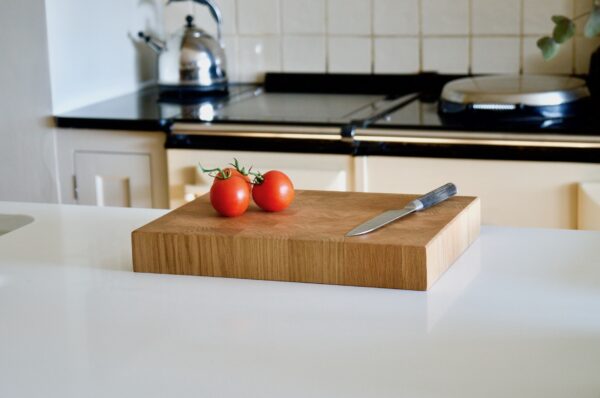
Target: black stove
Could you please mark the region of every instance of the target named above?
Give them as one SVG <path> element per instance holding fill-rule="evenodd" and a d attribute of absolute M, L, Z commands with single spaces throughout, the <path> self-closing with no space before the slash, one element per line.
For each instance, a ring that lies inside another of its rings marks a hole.
<path fill-rule="evenodd" d="M 439 130 L 444 131 L 526 133 L 600 135 L 600 120 L 593 111 L 598 104 L 589 97 L 574 101 L 565 106 L 547 106 L 536 109 L 530 106 L 516 106 L 513 111 L 503 112 L 495 112 L 488 109 L 474 111 L 472 106 L 468 112 L 449 112 L 443 107 L 449 105 L 440 99 L 440 94 L 447 83 L 464 80 L 466 76 L 425 73 L 416 75 L 398 75 L 344 76 L 314 77 L 321 84 L 310 84 L 312 75 L 301 75 L 273 74 L 267 76 L 266 88 L 276 92 L 291 90 L 299 91 L 306 87 L 305 91 L 316 92 L 332 91 L 351 93 L 366 93 L 384 95 L 392 106 L 386 110 L 382 108 L 365 118 L 355 118 L 350 123 L 351 127 L 397 130 Z"/>
<path fill-rule="evenodd" d="M 467 113 L 461 117 L 449 117 L 439 111 L 442 88 L 449 82 L 466 76 L 429 73 L 410 75 L 337 75 L 268 73 L 264 84 L 231 84 L 226 95 L 212 95 L 190 98 L 186 96 L 164 97 L 156 86 L 61 114 L 56 117 L 56 126 L 73 128 L 157 131 L 167 133 L 166 148 L 242 150 L 308 153 L 335 153 L 351 155 L 406 156 L 588 162 L 600 163 L 600 118 L 595 110 L 599 106 L 593 97 L 586 107 L 579 107 L 568 117 L 534 118 L 530 120 L 504 113 L 502 118 L 482 117 Z"/>
<path fill-rule="evenodd" d="M 440 105 L 439 100 L 432 100 L 428 98 L 418 97 L 398 110 L 388 113 L 368 126 L 372 128 L 395 130 L 408 130 L 447 131 L 507 133 L 559 134 L 600 135 L 600 121 L 593 111 L 595 103 L 590 100 L 578 105 L 575 113 L 571 112 L 565 117 L 557 117 L 545 118 L 535 115 L 531 117 L 520 114 L 514 118 L 504 114 L 500 117 L 495 117 L 488 114 L 479 115 L 475 113 L 469 113 L 465 115 L 447 115 L 439 111 Z"/>
<path fill-rule="evenodd" d="M 267 73 L 264 85 L 244 84 L 231 84 L 227 93 L 219 95 L 210 94 L 201 96 L 184 94 L 166 95 L 153 87 L 71 111 L 56 117 L 58 127 L 107 128 L 134 130 L 166 130 L 175 123 L 183 123 L 310 126 L 338 128 L 342 137 L 350 138 L 356 129 L 421 130 L 436 130 L 459 131 L 600 135 L 600 118 L 596 117 L 594 110 L 598 105 L 592 102 L 577 108 L 568 118 L 514 118 L 506 111 L 502 119 L 477 116 L 472 113 L 458 117 L 439 113 L 439 100 L 442 89 L 448 82 L 466 77 L 462 75 L 444 75 L 432 73 L 404 75 L 301 74 Z"/>

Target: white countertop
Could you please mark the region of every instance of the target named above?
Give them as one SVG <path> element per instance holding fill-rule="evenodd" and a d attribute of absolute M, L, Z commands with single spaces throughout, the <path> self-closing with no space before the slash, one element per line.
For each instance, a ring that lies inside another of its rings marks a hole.
<path fill-rule="evenodd" d="M 0 203 L 0 214 L 30 214 L 36 221 L 0 238 L 0 397 L 412 397 L 591 397 L 600 398 L 600 233 L 571 231 L 483 227 L 481 236 L 429 292 L 422 292 L 196 277 L 138 274 L 132 272 L 130 256 L 130 231 L 159 216 L 164 211 L 5 203 Z"/>

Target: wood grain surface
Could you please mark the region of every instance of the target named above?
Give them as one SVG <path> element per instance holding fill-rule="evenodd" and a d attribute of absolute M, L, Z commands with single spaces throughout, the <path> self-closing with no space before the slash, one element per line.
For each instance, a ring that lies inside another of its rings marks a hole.
<path fill-rule="evenodd" d="M 410 215 L 372 233 L 354 237 L 344 237 L 345 233 L 365 221 L 387 210 L 401 208 L 419 195 L 405 195 L 345 192 L 297 191 L 294 203 L 285 211 L 278 213 L 265 213 L 253 205 L 244 215 L 234 218 L 221 217 L 211 208 L 207 194 L 134 231 L 132 237 L 134 271 L 143 272 L 318 283 L 418 290 L 427 290 L 479 235 L 480 221 L 480 201 L 474 197 L 454 197 L 432 208 Z"/>

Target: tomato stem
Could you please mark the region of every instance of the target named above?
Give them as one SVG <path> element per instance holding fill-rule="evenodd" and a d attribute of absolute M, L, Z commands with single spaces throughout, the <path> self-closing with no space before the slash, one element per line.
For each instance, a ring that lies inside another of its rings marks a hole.
<path fill-rule="evenodd" d="M 231 177 L 231 173 L 229 169 L 224 171 L 220 168 L 206 169 L 201 166 L 201 164 L 198 164 L 198 169 L 202 171 L 200 172 L 206 173 L 211 177 L 221 179 L 227 179 Z"/>
<path fill-rule="evenodd" d="M 244 176 L 245 176 L 249 175 L 252 168 L 252 166 L 247 170 L 242 166 L 240 165 L 238 160 L 236 159 L 238 158 L 234 158 L 233 157 L 234 161 L 233 163 L 229 163 L 230 166 L 232 166 L 240 173 Z"/>
<path fill-rule="evenodd" d="M 262 173 L 258 172 L 250 172 L 249 170 L 249 174 L 253 176 L 254 176 L 254 180 L 252 182 L 253 185 L 259 185 L 263 183 L 264 181 L 264 176 Z"/>

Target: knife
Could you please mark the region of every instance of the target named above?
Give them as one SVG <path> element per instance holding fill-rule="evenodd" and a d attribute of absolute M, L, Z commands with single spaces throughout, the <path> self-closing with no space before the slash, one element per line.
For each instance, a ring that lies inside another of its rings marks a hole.
<path fill-rule="evenodd" d="M 396 220 L 412 213 L 427 209 L 444 201 L 457 193 L 457 187 L 452 183 L 448 183 L 408 203 L 403 209 L 387 211 L 377 216 L 358 226 L 344 236 L 351 237 L 366 234 L 374 231 Z"/>

